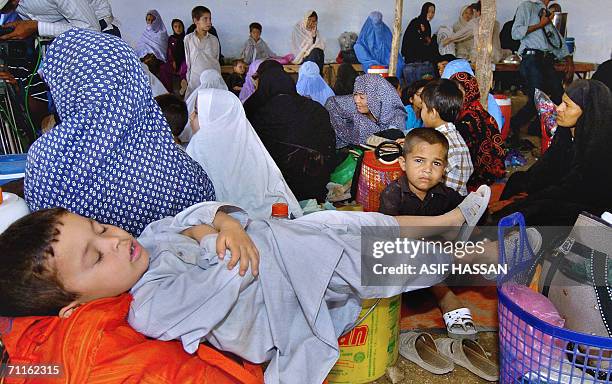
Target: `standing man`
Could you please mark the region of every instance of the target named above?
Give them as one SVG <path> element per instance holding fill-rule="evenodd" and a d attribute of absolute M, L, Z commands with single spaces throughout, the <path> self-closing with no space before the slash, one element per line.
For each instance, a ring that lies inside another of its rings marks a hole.
<path fill-rule="evenodd" d="M 512 38 L 520 41 L 519 53 L 523 59 L 520 65 L 520 72 L 526 83 L 526 91 L 529 101 L 513 118 L 511 122 L 511 128 L 513 135 L 512 143 L 519 144 L 519 131 L 522 126 L 532 120 L 536 112 L 534 102 L 534 89 L 537 88 L 549 94 L 553 102 L 560 104 L 564 90 L 561 77 L 555 72 L 554 65 L 556 60 L 561 61 L 565 59 L 565 83 L 571 82 L 574 76 L 574 66 L 573 59 L 566 46 L 565 41 L 552 23 L 552 16 L 547 7 L 551 0 L 526 0 L 519 5 L 512 30 Z"/>
<path fill-rule="evenodd" d="M 64 32 L 74 27 L 82 28 L 100 31 L 100 24 L 92 5 L 89 0 L 0 0 L 0 13 L 5 14 L 16 10 L 19 15 L 23 20 L 5 24 L 4 27 L 10 27 L 15 28 L 13 32 L 0 36 L 0 40 L 17 39 L 24 39 L 37 34 L 44 37 L 55 37 Z"/>

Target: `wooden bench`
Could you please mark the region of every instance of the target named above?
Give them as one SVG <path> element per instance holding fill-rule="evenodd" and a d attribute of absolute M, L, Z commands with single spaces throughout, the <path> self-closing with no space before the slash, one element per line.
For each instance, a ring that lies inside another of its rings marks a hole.
<path fill-rule="evenodd" d="M 327 83 L 331 86 L 335 83 L 339 66 L 341 65 L 333 62 L 328 64 L 324 64 L 323 68 L 323 72 L 322 76 Z M 292 64 L 283 65 L 285 71 L 295 77 L 299 72 L 301 65 Z M 233 71 L 233 66 L 229 65 L 221 66 L 221 71 L 222 75 L 230 75 Z M 359 73 L 363 73 L 363 70 L 361 64 L 353 64 L 353 68 Z"/>
<path fill-rule="evenodd" d="M 335 83 L 340 64 L 334 63 L 329 63 L 323 65 L 323 73 L 322 75 L 326 82 L 332 87 Z M 593 63 L 581 62 L 575 62 L 575 72 L 578 77 L 582 79 L 586 78 L 590 78 L 590 74 L 596 70 L 597 65 Z M 519 71 L 519 64 L 515 64 L 497 63 L 494 72 L 498 73 L 517 72 Z M 293 64 L 283 65 L 285 71 L 295 77 L 299 73 L 300 65 Z M 234 68 L 230 65 L 221 66 L 221 73 L 227 75 L 231 74 Z M 353 64 L 353 68 L 360 74 L 364 72 L 361 64 Z M 560 72 L 564 71 L 564 64 L 559 63 L 555 65 L 555 69 Z"/>

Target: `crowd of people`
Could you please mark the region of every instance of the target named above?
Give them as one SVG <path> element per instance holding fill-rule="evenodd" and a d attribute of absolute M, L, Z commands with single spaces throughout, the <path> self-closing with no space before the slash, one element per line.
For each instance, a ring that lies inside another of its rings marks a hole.
<path fill-rule="evenodd" d="M 337 82 L 331 88 L 321 76 L 325 48 L 315 11 L 308 11 L 293 29 L 291 54 L 279 58 L 261 37 L 263 26 L 254 21 L 231 77 L 224 79 L 220 72 L 221 45 L 212 25 L 212 12 L 204 6 L 193 7 L 191 28 L 174 18 L 170 37 L 160 14 L 153 9 L 145 14 L 146 28 L 134 49 L 121 39 L 107 1 L 74 1 L 70 5 L 78 25 L 64 11 L 46 20 L 33 17 L 46 1 L 0 0 L 2 13 L 15 11 L 25 20 L 13 22 L 11 37 L 26 37 L 34 33 L 55 37 L 38 71 L 49 88 L 57 116 L 56 125 L 34 142 L 29 151 L 23 192 L 31 212 L 0 235 L 0 316 L 59 316 L 67 322 L 101 302 L 117 307 L 133 329 L 104 328 L 109 338 L 126 346 L 143 345 L 134 330 L 158 340 L 180 340 L 188 354 L 200 350 L 202 341 L 254 363 L 270 362 L 265 373 L 265 382 L 322 383 L 340 353 L 337 340 L 359 315 L 361 299 L 391 296 L 414 289 L 433 286 L 450 336 L 473 339 L 477 330 L 470 313 L 443 283 L 445 275 L 411 276 L 392 287 L 365 287 L 361 285 L 359 233 L 361 226 L 388 227 L 414 239 L 432 235 L 456 235 L 465 242 L 486 211 L 492 184 L 506 178 L 505 153 L 498 112 L 482 105 L 478 83 L 469 63 L 480 16 L 480 2 L 463 7 L 456 24 L 433 37 L 430 24 L 437 7 L 428 1 L 405 30 L 397 76 L 359 75 L 348 62 L 340 67 Z M 558 129 L 550 148 L 528 171 L 512 174 L 501 197 L 513 201 L 489 220 L 521 211 L 529 225 L 572 225 L 582 210 L 599 216 L 611 207 L 606 169 L 612 158 L 607 146 L 611 138 L 612 104 L 610 65 L 603 65 L 595 80 L 577 80 L 563 90 L 560 78 L 549 75 L 548 61 L 568 56 L 564 41 L 559 48 L 546 39 L 551 17 L 539 11 L 549 6 L 549 0 L 522 2 L 515 18 L 511 35 L 520 41 L 521 71 L 530 87 L 547 90 L 558 105 Z M 387 186 L 380 197 L 380 213 L 322 212 L 303 216 L 300 200 L 325 201 L 332 172 L 348 151 L 390 131 L 400 136 L 402 177 Z M 391 33 L 379 11 L 370 13 L 354 45 L 355 55 L 364 67 L 388 65 Z M 264 378 L 256 369 L 213 365 L 239 382 L 261 382 Z M 446 254 L 434 255 L 440 263 L 496 262 L 498 243 L 488 242 L 486 256 L 460 260 Z M 119 374 L 174 376 L 185 374 L 171 364 L 169 371 L 136 365 Z M 272 204 L 286 202 L 291 221 L 269 220 Z M 156 98 L 143 62 L 168 91 Z M 282 66 L 287 62 L 301 64 L 297 84 Z M 8 334 L 5 344 L 22 354 L 25 347 Z M 133 301 L 111 301 L 129 291 Z M 123 355 L 112 355 L 105 364 L 118 364 Z M 482 372 L 481 378 L 497 380 L 491 372 Z M 42 333 L 60 325 L 48 321 Z M 75 364 L 103 365 L 90 359 Z M 192 363 L 195 372 L 209 368 Z M 502 54 L 493 42 L 496 60 Z M 430 232 L 416 227 L 438 227 Z"/>

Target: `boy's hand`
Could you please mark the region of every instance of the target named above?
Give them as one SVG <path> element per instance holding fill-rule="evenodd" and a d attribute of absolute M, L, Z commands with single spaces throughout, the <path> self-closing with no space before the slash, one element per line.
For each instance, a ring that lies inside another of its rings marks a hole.
<path fill-rule="evenodd" d="M 228 264 L 228 269 L 233 269 L 239 261 L 240 263 L 240 275 L 244 276 L 250 264 L 253 276 L 258 276 L 259 258 L 259 254 L 257 249 L 251 239 L 243 229 L 239 222 L 226 221 L 219 229 L 219 234 L 217 238 L 216 249 L 220 259 L 224 258 L 226 250 L 230 250 L 231 258 Z"/>

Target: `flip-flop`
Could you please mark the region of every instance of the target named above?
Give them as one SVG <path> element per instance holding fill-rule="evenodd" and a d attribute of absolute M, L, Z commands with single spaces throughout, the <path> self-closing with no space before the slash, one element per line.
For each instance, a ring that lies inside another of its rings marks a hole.
<path fill-rule="evenodd" d="M 451 372 L 454 368 L 453 362 L 447 357 L 440 353 L 432 336 L 427 333 L 410 332 L 400 334 L 400 341 L 399 352 L 402 356 L 426 370 L 432 373 L 440 375 Z"/>
<path fill-rule="evenodd" d="M 458 207 L 461 211 L 465 219 L 465 221 L 456 240 L 465 242 L 469 239 L 475 227 L 480 219 L 487 209 L 491 194 L 490 188 L 486 185 L 482 185 L 474 192 L 467 195 Z"/>
<path fill-rule="evenodd" d="M 465 338 L 473 340 L 477 340 L 477 331 L 472 316 L 471 311 L 467 308 L 460 308 L 455 310 L 444 313 L 443 317 L 449 337 L 455 339 L 463 339 Z"/>
<path fill-rule="evenodd" d="M 488 358 L 486 353 L 482 346 L 475 341 L 467 339 L 460 340 L 456 340 L 448 338 L 441 338 L 434 341 L 440 353 L 451 359 L 454 363 L 465 368 L 476 375 L 488 381 L 495 381 L 499 380 L 499 368 L 498 364 Z"/>

